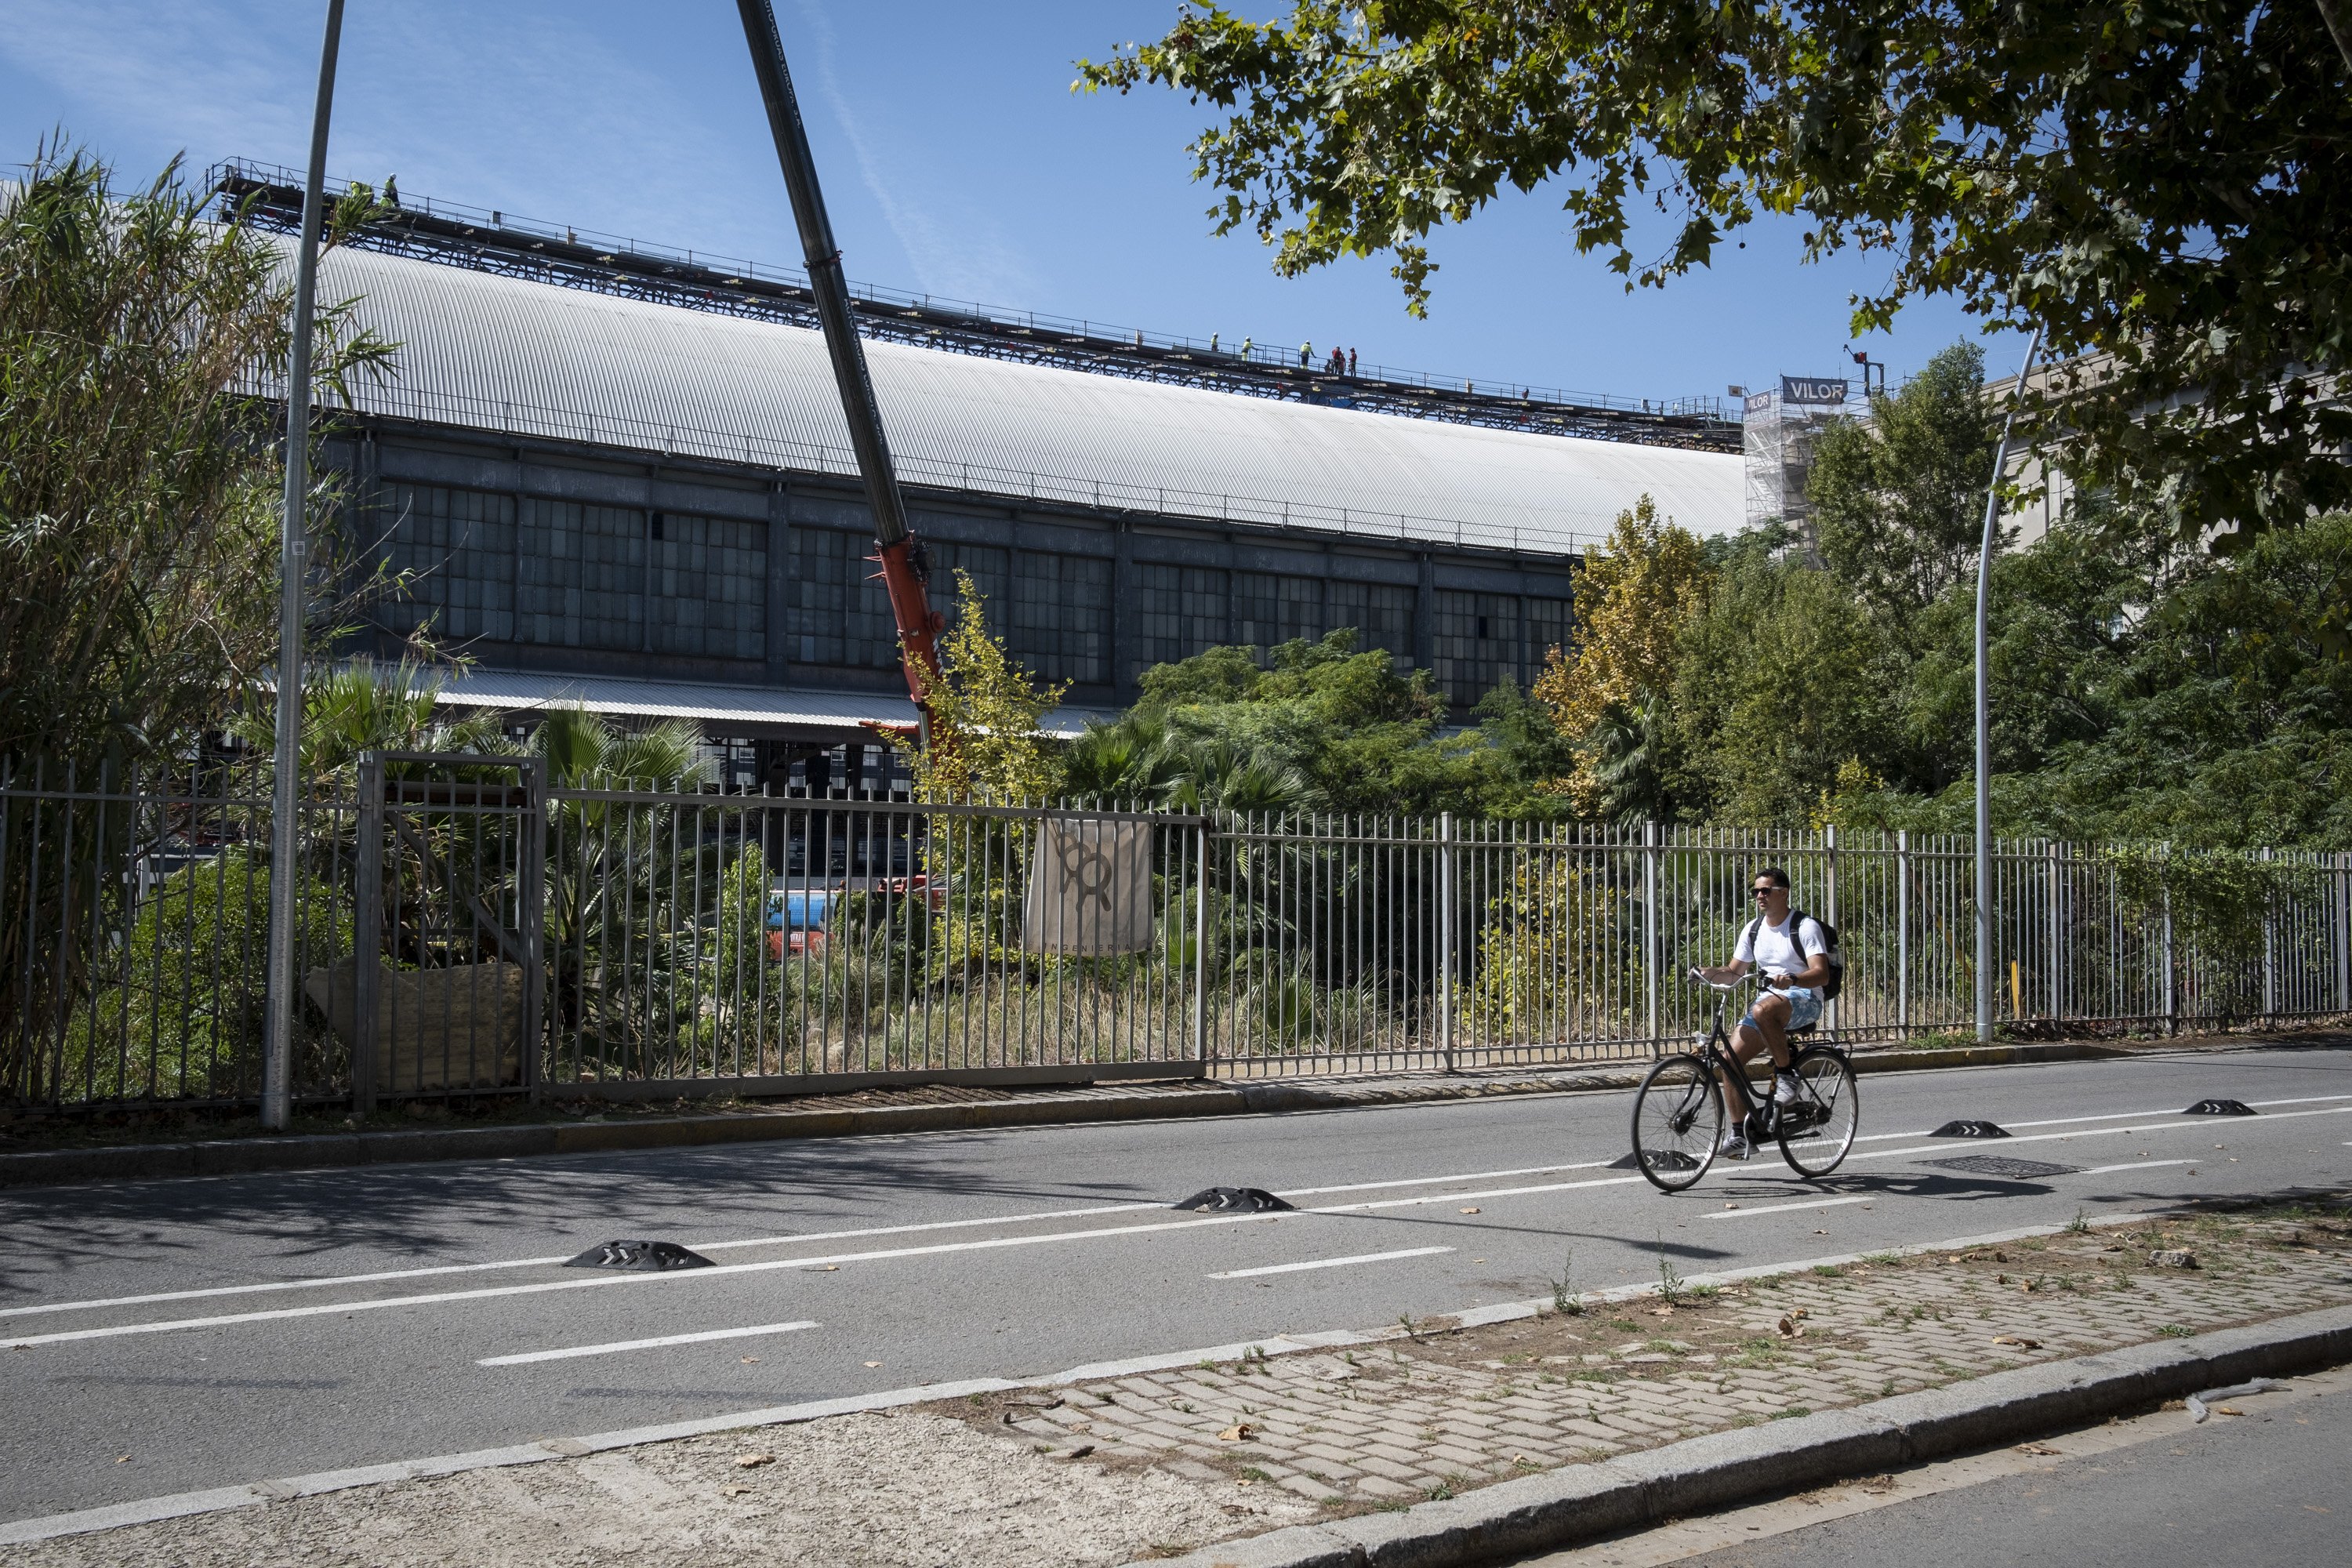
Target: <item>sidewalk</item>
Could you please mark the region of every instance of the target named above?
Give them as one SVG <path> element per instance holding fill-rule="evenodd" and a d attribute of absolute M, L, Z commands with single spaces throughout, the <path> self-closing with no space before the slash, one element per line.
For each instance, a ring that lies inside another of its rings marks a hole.
<path fill-rule="evenodd" d="M 1148 1079 L 1018 1089 L 961 1085 L 912 1086 L 772 1101 L 663 1106 L 574 1102 L 498 1112 L 501 1119 L 470 1125 L 420 1103 L 428 1119 L 396 1127 L 268 1134 L 247 1121 L 235 1136 L 192 1141 L 89 1141 L 90 1127 L 50 1118 L 71 1132 L 44 1131 L 42 1122 L 0 1123 L 0 1189 L 454 1160 L 497 1159 L 812 1138 L 1356 1108 L 1532 1093 L 1587 1092 L 1631 1088 L 1652 1060 L 1644 1057 L 1583 1063 L 1377 1076 Z M 2315 1028 L 2160 1038 L 1997 1043 L 1992 1046 L 1864 1047 L 1853 1053 L 1856 1069 L 1864 1073 L 2087 1059 L 2166 1051 L 2346 1046 L 2352 1038 L 2340 1031 Z"/>
<path fill-rule="evenodd" d="M 1683 1279 L 1580 1300 L 1567 1280 L 1554 1300 L 1482 1309 L 1472 1322 L 1435 1321 L 1314 1336 L 1318 1345 L 1119 1375 L 1075 1376 L 887 1409 L 585 1453 L 551 1442 L 532 1461 L 300 1497 L 266 1484 L 243 1507 L 14 1546 L 6 1560 L 27 1568 L 86 1568 L 125 1562 L 215 1565 L 625 1565 L 805 1563 L 1004 1568 L 1146 1562 L 1293 1526 L 1387 1513 L 1452 1497 L 1458 1510 L 1496 1481 L 1610 1470 L 1604 1460 L 1705 1434 L 1750 1427 L 1759 1444 L 1819 1426 L 1802 1417 L 2098 1352 L 2139 1345 L 2197 1345 L 2193 1336 L 2352 1302 L 2352 1197 L 2315 1204 L 2151 1217 L 1751 1277 Z M 1203 1552 L 1195 1563 L 1291 1561 L 1271 1542 Z"/>

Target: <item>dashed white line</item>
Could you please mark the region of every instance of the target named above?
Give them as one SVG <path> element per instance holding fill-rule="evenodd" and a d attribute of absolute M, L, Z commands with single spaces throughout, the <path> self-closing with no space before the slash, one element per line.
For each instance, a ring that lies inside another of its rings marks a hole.
<path fill-rule="evenodd" d="M 1712 1211 L 1700 1217 L 1714 1219 L 1743 1218 L 1801 1210 L 1814 1209 L 1856 1204 L 1865 1204 L 1879 1201 L 1880 1194 L 1864 1194 L 1773 1205 L 1761 1208 Z"/>
<path fill-rule="evenodd" d="M 1214 1279 L 1234 1279 L 1308 1271 L 1451 1253 L 1456 1249 L 1450 1247 L 1434 1246 L 1422 1247 L 1258 1267 L 1213 1273 L 1206 1277 Z"/>
<path fill-rule="evenodd" d="M 517 1353 L 478 1359 L 475 1364 L 487 1367 L 514 1365 L 601 1355 L 634 1351 L 785 1333 L 820 1327 L 814 1321 L 795 1321 L 699 1331 L 597 1344 Z"/>
<path fill-rule="evenodd" d="M 2076 1173 L 2083 1174 L 2099 1174 L 2123 1171 L 2193 1164 L 2196 1161 L 2177 1159 L 2127 1163 L 2105 1165 L 2088 1169 Z"/>

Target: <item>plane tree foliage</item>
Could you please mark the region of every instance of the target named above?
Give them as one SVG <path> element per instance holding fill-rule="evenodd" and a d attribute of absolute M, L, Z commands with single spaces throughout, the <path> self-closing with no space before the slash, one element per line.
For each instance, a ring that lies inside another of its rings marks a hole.
<path fill-rule="evenodd" d="M 2048 352 L 2070 364 L 2027 407 L 2027 427 L 2091 489 L 2160 505 L 2188 540 L 2218 534 L 2227 546 L 2352 500 L 2352 413 L 2324 400 L 2346 366 L 2352 269 L 2352 56 L 2338 0 L 1629 0 L 1604 5 L 1528 0 L 1297 0 L 1279 20 L 1257 22 L 1218 5 L 1185 5 L 1164 37 L 1078 66 L 1080 89 L 1173 88 L 1213 114 L 1191 148 L 1217 232 L 1255 232 L 1289 276 L 1348 257 L 1389 256 L 1412 312 L 1426 310 L 1436 285 L 1432 235 L 1516 193 L 1541 192 L 1565 207 L 1577 250 L 1600 257 L 1632 287 L 1667 285 L 1767 214 L 1799 218 L 1809 259 L 1852 248 L 1885 258 L 1885 285 L 1852 301 L 1855 332 L 1885 327 L 1907 299 L 1945 294 L 1990 323 L 2042 329 Z"/>

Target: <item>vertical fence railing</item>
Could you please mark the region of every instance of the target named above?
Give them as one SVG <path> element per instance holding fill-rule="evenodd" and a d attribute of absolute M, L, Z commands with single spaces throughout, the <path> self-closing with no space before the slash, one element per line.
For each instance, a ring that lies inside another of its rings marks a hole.
<path fill-rule="evenodd" d="M 912 1081 L 1050 1082 L 1129 1076 L 1463 1069 L 1643 1057 L 1703 1026 L 1708 998 L 1684 979 L 1691 964 L 1725 962 L 1753 913 L 1748 883 L 1766 865 L 1790 871 L 1796 905 L 1842 931 L 1846 986 L 1825 1026 L 1849 1043 L 1904 1041 L 1970 1026 L 1977 960 L 1969 841 L 1935 834 L 1587 826 L 1371 816 L 1207 818 L 1110 806 L 935 806 L 894 800 L 755 795 L 635 780 L 552 781 L 536 758 L 383 756 L 314 786 L 301 809 L 299 1100 L 363 1111 L 417 1096 L 772 1094 Z M 146 777 L 37 769 L 0 778 L 0 1091 L 16 1106 L 250 1104 L 258 1091 L 269 863 L 267 780 L 226 759 Z M 1992 847 L 1994 998 L 2002 1027 L 2027 1035 L 2094 1027 L 2179 1028 L 2352 1012 L 2352 857 L 2299 852 L 2206 858 L 2162 848 L 2000 840 Z"/>

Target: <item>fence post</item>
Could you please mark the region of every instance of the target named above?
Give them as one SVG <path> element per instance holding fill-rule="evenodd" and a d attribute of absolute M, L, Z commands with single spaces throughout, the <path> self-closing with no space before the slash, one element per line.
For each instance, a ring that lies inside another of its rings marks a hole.
<path fill-rule="evenodd" d="M 352 1098 L 355 1117 L 366 1117 L 376 1109 L 377 997 L 380 972 L 384 811 L 383 764 L 379 752 L 362 752 L 358 768 L 359 795 L 352 1029 L 351 1042 Z"/>
<path fill-rule="evenodd" d="M 518 764 L 525 797 L 522 853 L 517 913 L 524 971 L 523 1016 L 520 1068 L 529 1099 L 535 1103 L 544 1096 L 542 1062 L 545 976 L 543 943 L 544 910 L 544 878 L 547 835 L 544 762 L 533 756 Z"/>
<path fill-rule="evenodd" d="M 2161 1005 L 2167 1035 L 2178 1034 L 2179 1025 L 2176 984 L 2176 960 L 2168 841 L 2159 850 L 2158 872 L 2162 895 L 2161 959 L 2163 969 Z"/>
<path fill-rule="evenodd" d="M 2336 888 L 2337 909 L 2336 931 L 2338 1012 L 2352 1013 L 2352 854 L 2339 853 L 2336 857 Z"/>
<path fill-rule="evenodd" d="M 2053 840 L 2044 848 L 2048 867 L 2047 981 L 2049 1016 L 2054 1021 L 2063 1016 L 2064 924 L 2063 911 L 2063 847 Z"/>
<path fill-rule="evenodd" d="M 1439 1036 L 1444 1072 L 1451 1074 L 1456 1069 L 1454 1038 L 1455 1005 L 1454 989 L 1456 963 L 1454 933 L 1455 893 L 1454 820 L 1450 811 L 1441 816 L 1439 866 L 1440 1011 Z"/>
<path fill-rule="evenodd" d="M 1897 904 L 1897 1020 L 1898 1038 L 1907 1039 L 1911 1020 L 1910 959 L 1910 867 L 1907 829 L 1898 829 L 1896 835 Z"/>
<path fill-rule="evenodd" d="M 1838 906 L 1838 850 L 1836 824 L 1824 824 L 1823 834 L 1826 868 L 1824 902 L 1827 923 L 1833 928 L 1839 923 Z M 1832 1001 L 1825 1004 L 1823 1022 L 1825 1035 L 1835 1039 L 1838 1025 L 1838 1003 Z M 1797 934 L 1793 930 L 1789 933 L 1793 941 Z M 1798 956 L 1802 956 L 1801 943 Z"/>
<path fill-rule="evenodd" d="M 2276 1016 L 2275 915 L 2274 883 L 2266 875 L 2263 885 L 2263 1016 L 2268 1018 Z M 2267 869 L 2273 858 L 2273 850 L 2265 847 L 2261 855 Z"/>
<path fill-rule="evenodd" d="M 1645 1033 L 1655 1055 L 1660 1036 L 1659 1018 L 1660 989 L 1659 963 L 1657 823 L 1650 818 L 1643 825 L 1644 899 L 1643 903 L 1643 941 L 1645 987 Z"/>
<path fill-rule="evenodd" d="M 1192 1022 L 1193 1054 L 1202 1078 L 1210 1070 L 1206 1001 L 1206 957 L 1208 942 L 1209 861 L 1210 823 L 1204 814 L 1195 834 L 1196 878 L 1194 921 L 1193 1006 Z"/>

